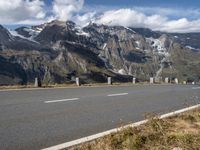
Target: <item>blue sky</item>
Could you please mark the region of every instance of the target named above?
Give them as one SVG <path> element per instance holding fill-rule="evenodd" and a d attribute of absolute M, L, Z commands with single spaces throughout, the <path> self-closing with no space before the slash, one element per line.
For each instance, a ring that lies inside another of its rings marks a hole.
<path fill-rule="evenodd" d="M 200 6 L 200 0 L 85 0 L 85 3 L 88 5 L 99 5 L 116 6 L 122 7 L 131 6 L 140 6 L 157 7 L 175 7 L 173 8 L 177 7 L 188 8 L 188 7 L 195 8 L 199 8 Z"/>
<path fill-rule="evenodd" d="M 169 7 L 181 7 L 185 8 L 189 7 L 194 8 L 199 8 L 200 6 L 200 1 L 198 0 L 85 0 L 85 4 L 88 5 L 98 5 L 115 6 L 121 7 L 132 6 L 152 6 Z M 52 0 L 44 0 L 46 4 L 47 3 L 49 6 L 52 2 Z"/>
<path fill-rule="evenodd" d="M 85 0 L 85 5 L 87 6 L 96 5 L 100 5 L 110 7 L 119 7 L 117 8 L 124 7 L 136 7 L 134 6 L 143 7 L 162 7 L 175 8 L 173 9 L 180 8 L 193 8 L 195 9 L 200 8 L 200 0 Z M 50 6 L 53 0 L 44 0 L 45 3 Z"/>
<path fill-rule="evenodd" d="M 8 26 L 32 25 L 36 25 L 51 21 L 56 19 L 63 21 L 72 20 L 80 26 L 85 26 L 91 21 L 98 24 L 114 25 L 118 25 L 130 27 L 142 27 L 149 28 L 153 30 L 157 30 L 171 32 L 200 32 L 200 0 L 16 0 L 0 0 L 0 24 Z"/>
<path fill-rule="evenodd" d="M 192 15 L 189 12 L 187 16 L 187 11 L 193 11 L 191 10 L 198 11 L 199 11 L 200 5 L 200 0 L 85 0 L 85 6 L 90 6 L 92 7 L 93 5 L 98 7 L 98 6 L 110 8 L 140 8 L 140 12 L 141 11 L 145 12 L 145 14 L 151 14 L 156 12 L 158 14 L 160 13 L 156 11 L 156 10 L 152 12 L 153 11 L 146 11 L 145 8 L 152 8 L 152 9 L 157 8 L 163 8 L 164 10 L 167 9 L 180 10 L 185 11 L 185 13 L 179 12 L 181 13 L 173 14 L 167 14 L 169 18 L 173 19 L 177 19 L 183 17 L 185 17 L 192 20 L 192 19 L 196 19 L 200 17 L 199 14 L 197 16 L 196 14 Z M 144 10 L 141 9 L 143 9 L 144 7 Z"/>

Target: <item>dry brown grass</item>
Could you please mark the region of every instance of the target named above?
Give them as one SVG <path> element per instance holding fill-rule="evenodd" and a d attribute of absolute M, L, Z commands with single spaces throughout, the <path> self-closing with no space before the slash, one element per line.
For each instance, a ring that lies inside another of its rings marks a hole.
<path fill-rule="evenodd" d="M 86 84 L 82 84 L 81 87 L 97 87 L 112 86 L 128 86 L 133 85 L 133 84 L 134 83 L 128 82 L 126 83 L 114 83 L 111 85 L 106 84 L 108 83 L 98 83 Z M 74 88 L 78 86 L 74 83 L 67 83 L 65 84 L 43 84 L 42 87 L 39 88 L 71 88 L 75 87 Z M 0 86 L 0 90 L 21 89 L 28 89 L 33 88 L 38 89 L 32 84 L 28 84 L 30 85 L 16 85 L 4 86 Z M 138 83 L 134 84 L 134 85 L 138 85 L 147 84 L 149 83 L 140 82 L 142 83 Z"/>
<path fill-rule="evenodd" d="M 196 110 L 172 117 L 165 119 L 158 119 L 157 117 L 151 118 L 149 122 L 146 124 L 138 127 L 125 129 L 122 131 L 104 137 L 84 144 L 71 148 L 71 150 L 169 150 L 178 147 L 184 150 L 200 150 L 200 109 L 196 109 Z"/>

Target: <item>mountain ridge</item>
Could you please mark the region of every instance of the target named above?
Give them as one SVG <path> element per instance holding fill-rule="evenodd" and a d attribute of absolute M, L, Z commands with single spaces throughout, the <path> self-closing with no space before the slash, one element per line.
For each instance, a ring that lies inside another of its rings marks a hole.
<path fill-rule="evenodd" d="M 178 77 L 182 80 L 199 80 L 200 78 L 199 74 L 200 70 L 199 66 L 200 62 L 199 60 L 200 56 L 198 49 L 199 45 L 195 43 L 197 48 L 193 48 L 194 44 L 190 45 L 185 41 L 181 39 L 187 40 L 187 35 L 156 32 L 149 29 L 139 28 L 129 28 L 121 26 L 111 26 L 92 24 L 82 28 L 78 26 L 72 21 L 63 22 L 57 21 L 52 21 L 52 22 L 28 28 L 26 27 L 22 27 L 15 29 L 15 34 L 11 33 L 1 25 L 0 27 L 0 55 L 4 61 L 8 62 L 13 68 L 20 65 L 23 74 L 10 76 L 10 71 L 5 69 L 5 67 L 0 69 L 0 79 L 8 79 L 6 80 L 2 80 L 2 85 L 11 84 L 13 80 L 13 84 L 26 84 L 33 83 L 35 77 L 39 77 L 45 84 L 54 83 L 61 83 L 72 82 L 76 76 L 83 78 L 85 82 L 106 82 L 106 77 L 111 76 L 117 81 L 130 81 L 133 76 L 138 78 L 140 80 L 148 80 L 150 76 L 159 77 L 169 77 L 173 78 Z M 189 35 L 197 38 L 191 41 L 198 41 L 198 34 L 199 33 L 194 33 L 197 35 L 189 34 Z M 12 38 L 12 42 L 7 39 Z M 192 67 L 192 73 L 189 72 Z"/>

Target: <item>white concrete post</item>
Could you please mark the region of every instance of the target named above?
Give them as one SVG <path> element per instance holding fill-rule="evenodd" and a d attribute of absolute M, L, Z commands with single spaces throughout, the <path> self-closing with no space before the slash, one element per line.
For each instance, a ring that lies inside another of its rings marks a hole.
<path fill-rule="evenodd" d="M 178 78 L 175 78 L 175 83 L 178 84 L 179 84 Z"/>
<path fill-rule="evenodd" d="M 165 79 L 165 83 L 169 84 L 167 83 L 169 83 L 169 78 L 167 76 Z"/>
<path fill-rule="evenodd" d="M 133 79 L 132 83 L 135 84 L 136 84 L 136 78 L 133 78 Z"/>
<path fill-rule="evenodd" d="M 77 76 L 76 81 L 76 85 L 79 86 L 80 86 L 80 80 Z"/>
<path fill-rule="evenodd" d="M 112 83 L 112 78 L 110 77 L 108 77 L 108 84 L 111 85 Z"/>
<path fill-rule="evenodd" d="M 155 81 L 153 77 L 151 77 L 150 80 L 150 84 L 154 84 Z"/>
<path fill-rule="evenodd" d="M 38 79 L 39 78 L 35 78 L 35 80 L 34 87 L 38 87 L 39 86 Z"/>
<path fill-rule="evenodd" d="M 185 81 L 183 81 L 183 84 L 187 84 L 187 82 Z"/>

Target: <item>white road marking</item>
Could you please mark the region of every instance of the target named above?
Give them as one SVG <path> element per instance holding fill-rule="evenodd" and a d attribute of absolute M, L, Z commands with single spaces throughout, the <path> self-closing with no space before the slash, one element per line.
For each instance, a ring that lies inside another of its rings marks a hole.
<path fill-rule="evenodd" d="M 200 87 L 194 87 L 191 89 L 200 89 Z"/>
<path fill-rule="evenodd" d="M 54 100 L 48 101 L 44 101 L 44 103 L 55 103 L 60 102 L 73 101 L 79 100 L 79 98 L 70 98 L 72 99 L 68 99 Z"/>
<path fill-rule="evenodd" d="M 119 96 L 128 95 L 128 93 L 120 93 L 116 94 L 112 94 L 106 95 L 110 97 L 115 96 Z"/>
<path fill-rule="evenodd" d="M 123 127 L 113 129 L 100 133 L 86 137 L 83 137 L 83 138 L 68 142 L 54 146 L 48 148 L 42 149 L 45 150 L 56 150 L 65 149 L 79 144 L 91 141 L 102 137 L 110 134 L 113 133 L 119 132 L 120 130 L 124 130 L 124 129 L 132 127 L 136 127 L 146 123 L 149 121 L 147 120 L 142 120 L 144 121 L 140 121 L 132 124 L 127 125 Z M 165 114 L 160 116 L 160 119 L 162 119 L 176 115 L 187 111 L 195 109 L 199 107 L 200 107 L 200 104 L 193 106 L 182 109 L 180 109 L 180 110 Z"/>

